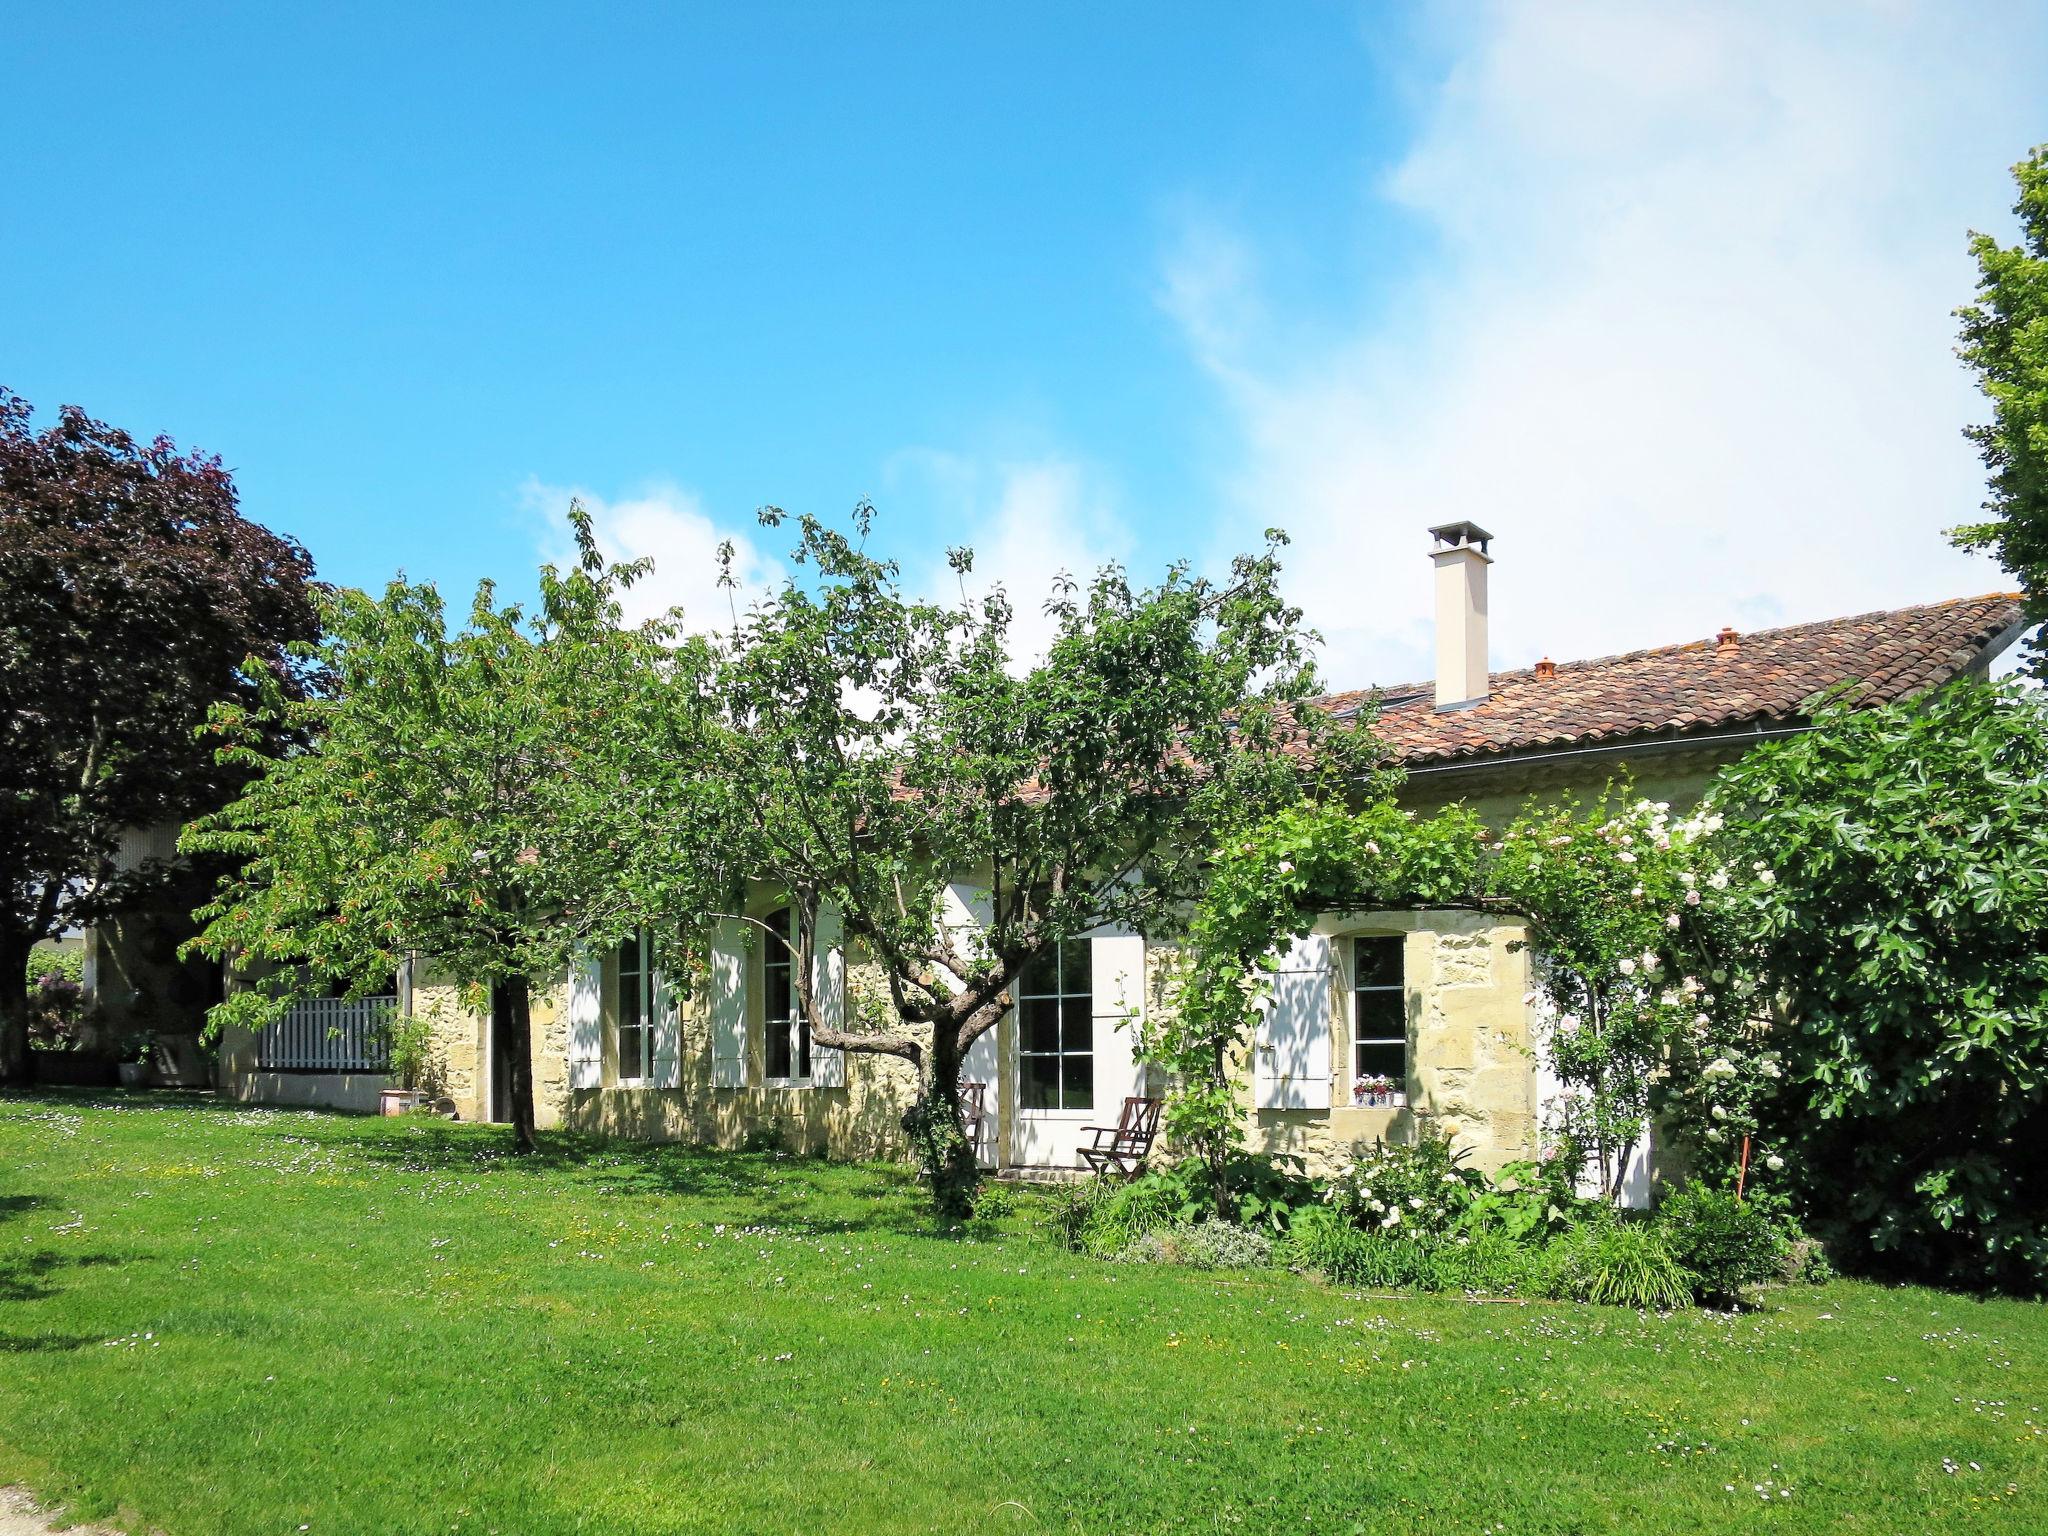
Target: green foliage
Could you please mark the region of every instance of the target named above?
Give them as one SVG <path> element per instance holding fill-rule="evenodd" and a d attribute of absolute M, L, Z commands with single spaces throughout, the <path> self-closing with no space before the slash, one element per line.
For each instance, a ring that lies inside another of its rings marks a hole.
<path fill-rule="evenodd" d="M 1218 1198 L 1207 1163 L 1193 1157 L 1156 1166 L 1130 1180 L 1091 1178 L 1062 1186 L 1047 1217 L 1048 1228 L 1062 1247 L 1104 1258 L 1124 1252 L 1137 1238 L 1160 1227 L 1187 1227 L 1208 1221 L 1273 1237 L 1283 1234 L 1298 1212 L 1319 1206 L 1325 1195 L 1321 1187 L 1304 1175 L 1298 1158 L 1235 1153 L 1228 1171 L 1227 1216 L 1216 1218 Z"/>
<path fill-rule="evenodd" d="M 1399 1235 L 1393 1230 L 1358 1228 L 1335 1209 L 1302 1211 L 1286 1238 L 1280 1254 L 1291 1268 L 1323 1275 L 1333 1283 L 1389 1290 L 1460 1291 L 1488 1294 L 1544 1294 L 1548 1271 L 1541 1246 L 1513 1240 L 1497 1232 Z"/>
<path fill-rule="evenodd" d="M 40 944 L 30 951 L 25 969 L 28 1032 L 31 1043 L 39 1049 L 76 1049 L 85 1034 L 89 1012 L 83 992 L 84 952 L 82 947 L 61 948 Z"/>
<path fill-rule="evenodd" d="M 555 985 L 579 948 L 611 945 L 700 872 L 659 856 L 663 831 L 705 808 L 676 793 L 656 799 L 634 773 L 649 760 L 688 760 L 692 747 L 668 689 L 699 651 L 664 622 L 629 630 L 620 623 L 619 594 L 644 568 L 604 564 L 581 509 L 571 509 L 581 563 L 567 572 L 543 568 L 539 608 L 497 604 L 491 583 L 480 584 L 465 625 L 453 634 L 435 588 L 394 581 L 380 598 L 346 589 L 323 598 L 324 637 L 302 657 L 328 684 L 308 699 L 261 679 L 257 701 L 216 705 L 211 724 L 223 756 L 252 775 L 240 798 L 187 828 L 180 847 L 232 861 L 235 870 L 198 914 L 204 926 L 194 947 L 220 960 L 272 962 L 261 982 L 213 1009 L 212 1021 L 258 1028 L 336 979 L 367 996 L 415 952 L 465 983 L 472 1005 L 489 996 L 501 1047 L 511 1064 L 515 1135 L 530 1145 L 533 1116 L 524 1032 L 530 988 Z M 280 733 L 306 745 L 278 759 L 260 753 L 262 740 Z"/>
<path fill-rule="evenodd" d="M 1497 1237 L 1516 1244 L 1541 1243 L 1569 1229 L 1588 1203 L 1577 1194 L 1577 1168 L 1570 1157 L 1559 1155 L 1536 1161 L 1509 1162 L 1473 1195 L 1457 1223 L 1463 1231 L 1478 1237 Z"/>
<path fill-rule="evenodd" d="M 1673 1258 L 1692 1276 L 1695 1291 L 1703 1301 L 1738 1304 L 1749 1288 L 1781 1276 L 1788 1243 L 1767 1215 L 1754 1204 L 1738 1200 L 1734 1194 L 1693 1181 L 1665 1196 L 1656 1214 L 1656 1228 Z"/>
<path fill-rule="evenodd" d="M 1827 708 L 1810 733 L 1759 748 L 1724 772 L 1713 794 L 1726 816 L 1739 886 L 1731 893 L 1753 961 L 1783 988 L 1784 1017 L 1770 1033 L 1784 1067 L 1759 1104 L 1766 1130 L 1800 1196 L 1802 1217 L 1853 1263 L 1959 1281 L 2038 1288 L 2048 1263 L 2048 896 L 2048 706 L 2026 688 L 1955 684 L 1921 701 L 1873 709 Z"/>
<path fill-rule="evenodd" d="M 1576 1227 L 1549 1249 L 1548 1287 L 1553 1296 L 1652 1311 L 1670 1311 L 1689 1306 L 1693 1298 L 1691 1278 L 1656 1229 L 1644 1222 L 1603 1220 Z"/>
<path fill-rule="evenodd" d="M 1972 233 L 1969 246 L 1978 268 L 1976 301 L 1956 311 L 1961 324 L 1958 354 L 1972 368 L 1992 408 L 1992 421 L 1965 429 L 1979 450 L 1988 475 L 1987 521 L 1951 530 L 1953 539 L 1965 548 L 1989 550 L 2023 584 L 2033 619 L 2048 617 L 2048 146 L 2042 146 L 2012 168 L 2019 195 L 2013 210 L 2020 222 L 2021 242 L 2008 248 L 1989 234 Z"/>
<path fill-rule="evenodd" d="M 389 1069 L 404 1088 L 415 1089 L 424 1087 L 435 1065 L 432 1049 L 432 1023 L 429 1017 L 421 1013 L 403 1014 L 394 1009 L 386 1014 L 381 1025 L 387 1048 Z"/>
<path fill-rule="evenodd" d="M 25 968 L 27 988 L 33 993 L 42 984 L 52 980 L 78 988 L 83 985 L 85 953 L 82 947 L 61 948 L 40 945 L 31 950 Z"/>

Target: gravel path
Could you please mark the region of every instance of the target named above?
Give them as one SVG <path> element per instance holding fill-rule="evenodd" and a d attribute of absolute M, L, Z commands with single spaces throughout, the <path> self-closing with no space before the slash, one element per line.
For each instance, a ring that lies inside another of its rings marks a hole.
<path fill-rule="evenodd" d="M 109 1527 L 98 1525 L 63 1525 L 58 1522 L 61 1512 L 44 1509 L 26 1489 L 18 1487 L 0 1487 L 0 1536 L 45 1536 L 49 1533 L 63 1531 L 69 1536 L 125 1536 Z"/>

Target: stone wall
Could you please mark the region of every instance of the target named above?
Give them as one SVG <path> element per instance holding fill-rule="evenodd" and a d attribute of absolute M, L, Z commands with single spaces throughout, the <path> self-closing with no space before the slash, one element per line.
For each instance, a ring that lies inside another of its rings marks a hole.
<path fill-rule="evenodd" d="M 1411 1141 L 1422 1118 L 1431 1119 L 1469 1153 L 1472 1165 L 1490 1170 L 1536 1153 L 1536 1066 L 1530 1030 L 1528 955 L 1514 946 L 1526 936 L 1523 925 L 1472 912 L 1346 914 L 1317 925 L 1339 939 L 1354 934 L 1404 934 L 1404 984 L 1410 1035 L 1409 1108 L 1357 1108 L 1349 1105 L 1350 1012 L 1341 966 L 1333 976 L 1330 1000 L 1333 1053 L 1331 1110 L 1257 1109 L 1248 1061 L 1238 1062 L 1240 1091 L 1253 1147 L 1302 1157 L 1311 1173 L 1326 1174 L 1375 1141 Z"/>

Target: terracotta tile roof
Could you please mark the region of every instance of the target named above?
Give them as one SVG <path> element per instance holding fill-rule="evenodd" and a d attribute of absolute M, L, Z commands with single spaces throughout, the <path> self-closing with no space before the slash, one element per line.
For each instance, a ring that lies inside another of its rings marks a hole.
<path fill-rule="evenodd" d="M 1737 635 L 1730 647 L 1709 639 L 1587 661 L 1561 663 L 1542 677 L 1535 668 L 1493 673 L 1489 699 L 1469 709 L 1437 712 L 1432 684 L 1332 694 L 1315 702 L 1336 713 L 1353 710 L 1376 696 L 1381 707 L 1376 732 L 1408 764 L 1483 758 L 1501 753 L 1550 749 L 1799 720 L 1818 694 L 1845 682 L 1860 685 L 1859 697 L 1872 703 L 1893 700 L 1953 679 L 1981 659 L 1987 647 L 2021 623 L 2023 602 L 2018 594 L 2002 593 Z"/>

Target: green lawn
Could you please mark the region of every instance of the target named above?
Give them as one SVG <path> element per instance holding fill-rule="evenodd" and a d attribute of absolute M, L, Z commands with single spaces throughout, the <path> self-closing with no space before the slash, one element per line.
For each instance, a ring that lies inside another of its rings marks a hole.
<path fill-rule="evenodd" d="M 0 1098 L 0 1472 L 93 1515 L 118 1510 L 180 1536 L 214 1533 L 838 1531 L 2037 1532 L 2048 1527 L 2048 1308 L 1846 1283 L 1774 1295 L 1762 1314 L 1658 1319 L 1592 1307 L 1364 1297 L 1279 1273 L 1225 1278 L 1078 1260 L 1047 1245 L 1024 1214 L 964 1238 L 933 1235 L 901 1170 L 664 1148 L 559 1142 L 539 1161 L 510 1160 L 492 1129 L 101 1097 Z"/>

